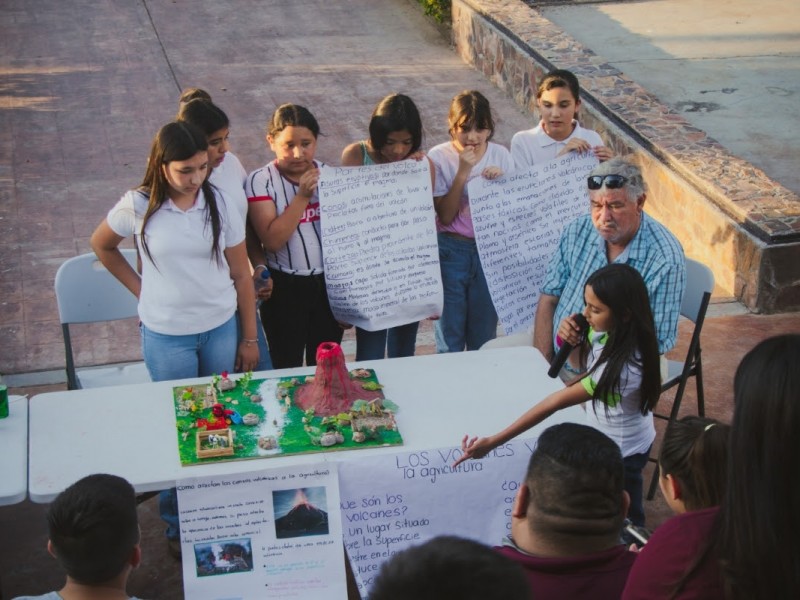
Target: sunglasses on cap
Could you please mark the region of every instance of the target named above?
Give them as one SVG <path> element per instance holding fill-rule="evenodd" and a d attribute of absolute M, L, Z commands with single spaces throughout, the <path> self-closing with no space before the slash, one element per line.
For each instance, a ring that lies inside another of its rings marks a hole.
<path fill-rule="evenodd" d="M 604 182 L 607 189 L 619 189 L 629 180 L 623 176 L 615 174 L 610 174 L 608 175 L 599 175 L 589 176 L 587 180 L 589 190 L 597 190 L 601 188 Z"/>

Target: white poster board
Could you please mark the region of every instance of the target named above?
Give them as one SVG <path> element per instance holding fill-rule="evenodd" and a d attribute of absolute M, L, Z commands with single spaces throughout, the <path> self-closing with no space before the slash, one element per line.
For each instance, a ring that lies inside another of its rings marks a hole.
<path fill-rule="evenodd" d="M 184 591 L 185 597 L 194 600 L 259 600 L 272 598 L 310 600 L 322 597 L 346 598 L 346 581 L 343 554 L 339 489 L 335 462 L 316 464 L 228 475 L 183 479 L 178 484 Z"/>
<path fill-rule="evenodd" d="M 571 152 L 546 164 L 515 172 L 495 180 L 476 178 L 471 181 L 468 188 L 471 212 L 479 254 L 493 302 L 506 334 L 531 331 L 540 288 L 551 257 L 557 247 L 561 233 L 565 225 L 589 210 L 588 193 L 586 178 L 599 162 L 594 155 Z"/>
<path fill-rule="evenodd" d="M 497 448 L 484 459 L 468 461 L 453 469 L 451 464 L 462 454 L 459 448 L 443 448 L 362 458 L 341 463 L 339 467 L 342 522 L 345 545 L 362 598 L 366 599 L 368 591 L 383 562 L 399 551 L 443 534 L 456 535 L 477 540 L 490 545 L 499 545 L 503 537 L 510 532 L 510 516 L 514 497 L 527 468 L 530 455 L 535 445 L 535 438 L 513 440 Z"/>
<path fill-rule="evenodd" d="M 443 298 L 429 160 L 407 160 L 388 164 L 357 167 L 324 167 L 320 170 L 319 191 L 324 268 L 329 300 L 333 313 L 338 321 L 355 325 L 370 332 L 402 325 L 441 314 Z"/>

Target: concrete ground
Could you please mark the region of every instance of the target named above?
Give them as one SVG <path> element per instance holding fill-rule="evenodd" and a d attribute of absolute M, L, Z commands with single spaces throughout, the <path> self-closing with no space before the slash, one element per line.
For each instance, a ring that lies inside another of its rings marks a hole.
<path fill-rule="evenodd" d="M 392 90 L 408 93 L 418 103 L 425 123 L 427 148 L 447 138 L 445 120 L 450 97 L 464 88 L 479 88 L 489 97 L 498 119 L 496 140 L 507 145 L 513 133 L 533 122 L 479 74 L 460 62 L 436 27 L 412 0 L 326 2 L 322 0 L 229 0 L 178 2 L 171 0 L 115 0 L 62 2 L 58 0 L 7 0 L 0 4 L 0 271 L 0 372 L 22 374 L 63 368 L 63 350 L 52 286 L 55 269 L 65 259 L 88 250 L 88 236 L 117 198 L 140 180 L 150 139 L 159 126 L 175 115 L 179 90 L 190 85 L 206 88 L 233 119 L 233 149 L 249 170 L 269 159 L 263 141 L 263 126 L 275 106 L 288 100 L 309 106 L 324 130 L 317 156 L 335 164 L 344 145 L 363 136 L 374 104 Z M 703 338 L 708 416 L 729 420 L 732 373 L 743 354 L 764 337 L 787 331 L 800 331 L 800 315 L 752 316 L 735 304 L 714 304 Z M 45 551 L 44 507 L 26 502 L 0 509 L 0 583 L 3 598 L 58 588 L 64 578 Z M 132 578 L 130 592 L 144 598 L 181 598 L 182 583 L 179 565 L 166 554 L 153 499 L 140 507 L 145 562 Z M 121 327 L 95 327 L 78 339 L 79 357 L 88 363 L 138 357 L 138 336 L 133 322 Z M 654 527 L 670 514 L 659 498 L 647 505 L 648 523 Z M 35 377 L 17 379 L 15 391 L 34 394 L 49 390 Z M 677 34 L 682 2 L 675 2 L 675 17 L 659 24 L 660 35 Z M 429 321 L 422 326 L 418 353 L 433 352 Z M 797 132 L 793 113 L 779 117 Z M 683 405 L 688 413 L 694 405 L 691 391 Z M 714 88 L 733 88 L 741 84 L 721 81 Z M 685 346 L 690 331 L 683 325 L 680 342 Z M 707 1 L 724 11 L 729 3 Z M 764 111 L 776 120 L 774 106 Z M 612 5 L 584 7 L 598 11 Z M 787 11 L 795 4 L 787 0 L 783 4 Z"/>
<path fill-rule="evenodd" d="M 796 109 L 800 91 L 800 3 L 787 0 L 766 0 L 756 3 L 746 0 L 647 0 L 634 2 L 572 3 L 527 3 L 541 6 L 542 14 L 570 35 L 648 90 L 698 128 L 704 130 L 734 154 L 760 168 L 770 177 L 800 195 L 800 172 L 797 168 L 797 157 L 800 152 L 800 112 Z"/>

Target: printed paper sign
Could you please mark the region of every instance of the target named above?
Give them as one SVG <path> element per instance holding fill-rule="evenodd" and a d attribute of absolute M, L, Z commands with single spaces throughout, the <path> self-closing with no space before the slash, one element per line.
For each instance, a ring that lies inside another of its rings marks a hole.
<path fill-rule="evenodd" d="M 235 600 L 345 598 L 347 593 L 343 555 L 339 491 L 335 462 L 274 469 L 234 475 L 183 479 L 177 485 L 179 502 L 185 597 L 194 600 Z"/>
<path fill-rule="evenodd" d="M 443 299 L 429 161 L 408 160 L 389 164 L 358 167 L 322 167 L 320 175 L 319 188 L 324 266 L 328 295 L 332 310 L 337 320 L 372 331 L 398 326 L 441 314 Z"/>
<path fill-rule="evenodd" d="M 468 186 L 472 218 L 480 257 L 493 302 L 506 334 L 531 331 L 541 286 L 550 260 L 557 247 L 561 233 L 566 224 L 588 211 L 588 194 L 586 178 L 598 163 L 593 154 L 580 155 L 572 152 L 547 164 L 512 173 L 495 180 L 476 178 Z"/>

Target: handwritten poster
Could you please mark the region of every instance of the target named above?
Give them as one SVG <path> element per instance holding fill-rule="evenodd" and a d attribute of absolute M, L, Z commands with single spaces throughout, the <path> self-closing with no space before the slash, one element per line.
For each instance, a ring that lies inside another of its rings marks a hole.
<path fill-rule="evenodd" d="M 539 290 L 545 275 L 550 258 L 557 247 L 562 230 L 567 223 L 588 211 L 588 196 L 586 177 L 599 162 L 593 155 L 573 153 L 558 158 L 549 163 L 513 173 L 495 180 L 477 178 L 471 181 L 468 188 L 472 216 L 481 263 L 486 276 L 492 299 L 505 332 L 511 334 L 532 330 L 534 315 L 539 296 Z"/>
<path fill-rule="evenodd" d="M 513 440 L 497 448 L 484 459 L 467 461 L 452 469 L 453 461 L 462 454 L 460 448 L 443 448 L 371 457 L 362 457 L 339 465 L 342 524 L 346 549 L 363 599 L 367 593 L 383 562 L 407 547 L 420 544 L 438 535 L 449 534 L 470 538 L 497 546 L 510 530 L 510 518 L 514 497 L 526 470 L 530 455 L 535 445 L 535 438 Z"/>
<path fill-rule="evenodd" d="M 335 462 L 222 476 L 190 478 L 178 482 L 184 590 L 185 597 L 194 600 L 258 600 L 270 598 L 293 599 L 346 598 L 346 583 L 343 556 L 339 489 Z"/>
<path fill-rule="evenodd" d="M 337 320 L 373 331 L 405 324 L 441 314 L 443 299 L 429 161 L 408 160 L 389 164 L 358 167 L 322 167 L 320 175 L 319 188 L 324 265 L 328 295 L 333 312 Z"/>

